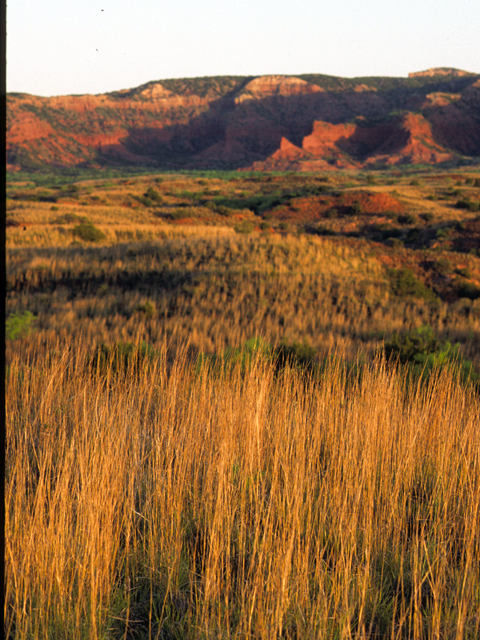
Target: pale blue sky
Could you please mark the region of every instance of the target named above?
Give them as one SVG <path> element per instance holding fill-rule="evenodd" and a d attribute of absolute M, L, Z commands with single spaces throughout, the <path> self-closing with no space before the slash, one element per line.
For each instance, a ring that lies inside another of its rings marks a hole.
<path fill-rule="evenodd" d="M 321 73 L 348 77 L 369 76 L 407 76 L 409 72 L 444 66 L 454 67 L 480 73 L 480 0 L 203 0 L 9 0 L 7 8 L 7 90 L 46 96 L 66 94 L 99 93 L 134 87 L 151 80 L 199 76 Z"/>

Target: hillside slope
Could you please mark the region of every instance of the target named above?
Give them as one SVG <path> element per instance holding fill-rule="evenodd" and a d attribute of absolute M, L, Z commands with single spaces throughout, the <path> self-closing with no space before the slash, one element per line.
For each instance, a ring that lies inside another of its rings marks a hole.
<path fill-rule="evenodd" d="M 244 168 L 306 171 L 406 164 L 432 164 L 480 157 L 480 76 L 452 69 L 434 69 L 413 74 L 408 78 L 366 78 L 350 79 L 319 75 L 244 77 L 220 77 L 168 80 L 148 83 L 137 88 L 99 95 L 60 96 L 48 98 L 16 93 L 7 96 L 7 164 L 9 169 L 37 169 L 43 167 L 120 165 L 133 166 L 143 165 L 170 168 Z"/>

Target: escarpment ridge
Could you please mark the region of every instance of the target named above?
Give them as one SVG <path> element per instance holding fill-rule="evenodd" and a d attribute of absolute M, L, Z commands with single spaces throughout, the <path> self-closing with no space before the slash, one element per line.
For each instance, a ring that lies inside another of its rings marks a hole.
<path fill-rule="evenodd" d="M 41 97 L 21 93 L 7 94 L 7 169 L 35 170 L 47 167 L 145 166 L 174 169 L 194 169 L 211 168 L 308 171 L 376 167 L 409 164 L 427 164 L 476 162 L 480 156 L 480 75 L 449 68 L 441 68 L 408 74 L 409 78 L 343 78 L 316 74 L 249 77 L 230 76 L 153 81 L 132 89 L 97 95 Z"/>

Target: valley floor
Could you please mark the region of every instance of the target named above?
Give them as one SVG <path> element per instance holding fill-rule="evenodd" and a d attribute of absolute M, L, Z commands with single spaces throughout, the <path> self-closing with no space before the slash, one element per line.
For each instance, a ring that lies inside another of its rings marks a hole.
<path fill-rule="evenodd" d="M 7 206 L 5 561 L 5 630 L 7 638 L 302 638 L 475 640 L 480 634 L 480 414 L 478 374 L 480 370 L 480 177 L 466 173 L 340 174 L 336 177 L 264 174 L 146 175 L 67 181 L 58 176 L 19 176 L 9 184 Z"/>

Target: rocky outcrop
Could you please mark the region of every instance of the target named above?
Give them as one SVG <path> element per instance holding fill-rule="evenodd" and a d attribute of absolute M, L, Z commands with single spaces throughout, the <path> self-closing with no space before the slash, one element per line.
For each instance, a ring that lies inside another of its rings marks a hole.
<path fill-rule="evenodd" d="M 462 77 L 470 75 L 475 75 L 465 71 L 454 68 L 444 67 L 439 68 L 430 68 L 430 69 L 418 72 L 412 72 L 408 74 L 408 78 L 428 77 L 449 76 L 458 77 Z"/>
<path fill-rule="evenodd" d="M 300 149 L 284 142 L 276 152 L 262 164 L 258 162 L 254 168 L 267 170 L 273 168 L 279 170 L 281 166 L 280 160 L 287 160 L 289 170 L 293 170 L 292 161 L 297 161 L 299 171 L 312 171 L 312 162 L 322 158 L 326 164 L 323 169 L 341 168 L 345 169 L 379 165 L 424 164 L 434 164 L 453 160 L 453 154 L 447 151 L 433 139 L 431 126 L 422 115 L 409 113 L 386 124 L 368 127 L 355 124 L 342 124 L 334 125 L 324 122 L 314 122 L 312 133 L 304 138 Z"/>
<path fill-rule="evenodd" d="M 148 83 L 140 87 L 102 95 L 62 96 L 44 98 L 22 94 L 10 94 L 7 99 L 7 161 L 10 168 L 34 169 L 50 166 L 145 165 L 166 168 L 200 168 L 204 167 L 305 170 L 326 170 L 410 163 L 438 163 L 480 155 L 480 76 L 450 69 L 436 69 L 411 75 L 410 79 L 361 78 L 352 80 L 325 76 L 265 76 L 250 78 L 227 77 L 168 80 Z"/>
<path fill-rule="evenodd" d="M 309 83 L 297 77 L 271 75 L 273 76 L 264 76 L 254 79 L 247 84 L 235 99 L 235 104 L 240 104 L 245 101 L 255 99 L 262 100 L 268 97 L 280 96 L 285 97 L 297 95 L 314 94 L 322 91 L 322 88 L 317 85 Z"/>

